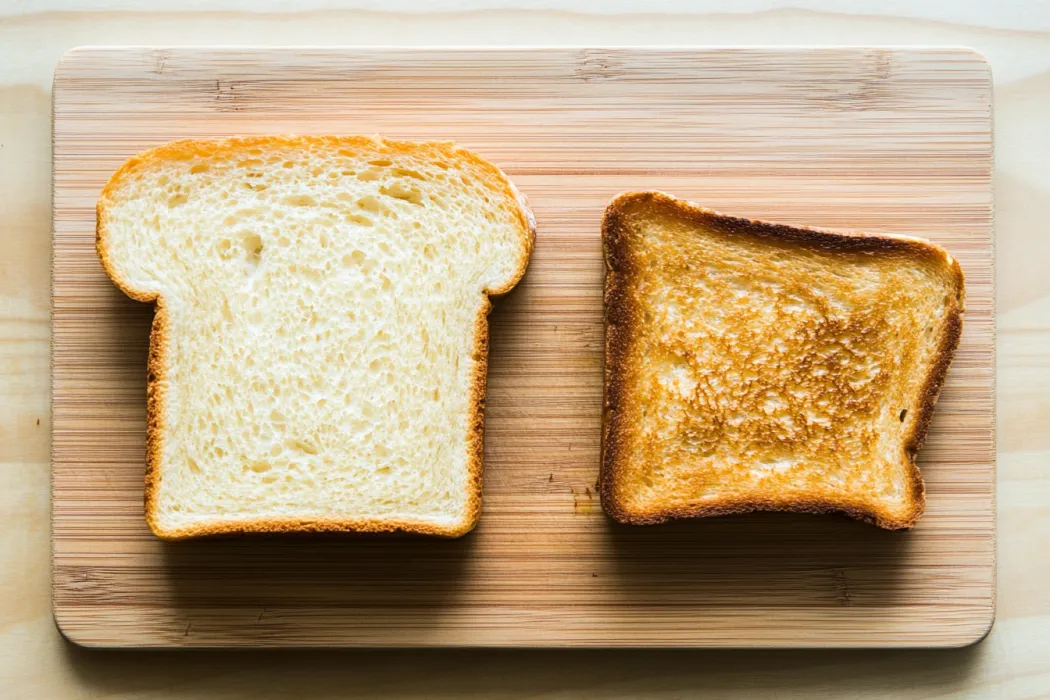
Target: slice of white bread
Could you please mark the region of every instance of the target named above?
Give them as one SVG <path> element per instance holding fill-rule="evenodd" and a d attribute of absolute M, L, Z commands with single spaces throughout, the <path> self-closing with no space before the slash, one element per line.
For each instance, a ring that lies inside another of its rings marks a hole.
<path fill-rule="evenodd" d="M 256 137 L 211 141 L 177 141 L 133 157 L 114 174 L 98 201 L 97 254 L 118 288 L 137 300 L 156 303 L 148 366 L 148 422 L 145 501 L 147 521 L 156 535 L 168 539 L 225 533 L 319 531 L 402 531 L 458 537 L 473 528 L 480 513 L 483 418 L 487 365 L 489 296 L 507 293 L 523 275 L 531 252 L 536 224 L 524 199 L 498 167 L 450 143 L 412 143 L 360 137 Z"/>
<path fill-rule="evenodd" d="M 924 511 L 924 485 L 915 461 L 961 332 L 965 282 L 957 261 L 939 246 L 915 237 L 847 233 L 779 225 L 727 216 L 655 191 L 621 194 L 608 207 L 602 227 L 606 260 L 606 350 L 601 497 L 604 510 L 623 523 L 646 524 L 677 518 L 767 510 L 841 512 L 891 529 L 912 527 Z"/>

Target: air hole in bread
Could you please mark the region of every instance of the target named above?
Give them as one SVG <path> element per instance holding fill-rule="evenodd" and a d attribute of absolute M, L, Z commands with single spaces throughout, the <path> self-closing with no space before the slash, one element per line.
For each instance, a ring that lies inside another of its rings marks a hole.
<path fill-rule="evenodd" d="M 190 174 L 199 174 L 204 173 L 210 170 L 210 166 L 206 163 L 202 163 L 194 165 L 190 168 Z"/>
<path fill-rule="evenodd" d="M 343 265 L 349 267 L 361 264 L 366 258 L 365 253 L 359 250 L 353 250 L 352 252 L 342 256 L 341 261 Z"/>
<path fill-rule="evenodd" d="M 374 197 L 370 196 L 365 196 L 356 201 L 356 205 L 360 208 L 370 213 L 375 214 L 379 213 L 382 208 L 378 200 Z"/>
<path fill-rule="evenodd" d="M 347 222 L 366 227 L 370 227 L 374 226 L 374 221 L 368 217 L 360 214 L 355 214 L 349 213 L 344 217 Z"/>
<path fill-rule="evenodd" d="M 255 233 L 245 233 L 242 239 L 242 246 L 246 254 L 249 266 L 253 268 L 258 266 L 263 250 L 263 243 L 261 237 Z"/>
<path fill-rule="evenodd" d="M 318 454 L 320 450 L 316 445 L 306 440 L 300 439 L 293 439 L 288 442 L 289 447 L 291 447 L 307 454 L 314 455 Z"/>
<path fill-rule="evenodd" d="M 425 182 L 428 178 L 425 175 L 418 171 L 410 169 L 397 167 L 392 169 L 392 174 L 401 177 L 408 177 Z"/>
<path fill-rule="evenodd" d="M 415 188 L 399 182 L 396 182 L 388 186 L 380 186 L 379 190 L 381 194 L 415 205 L 421 206 L 423 197 L 422 192 Z"/>
<path fill-rule="evenodd" d="M 282 198 L 282 202 L 291 206 L 305 207 L 310 206 L 316 206 L 318 201 L 311 196 L 304 194 L 298 194 L 296 195 L 288 195 Z"/>

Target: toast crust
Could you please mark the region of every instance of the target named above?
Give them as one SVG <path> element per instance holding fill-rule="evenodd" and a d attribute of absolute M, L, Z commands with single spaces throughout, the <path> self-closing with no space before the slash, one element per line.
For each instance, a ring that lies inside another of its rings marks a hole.
<path fill-rule="evenodd" d="M 932 414 L 961 336 L 964 305 L 964 277 L 958 262 L 937 244 L 911 236 L 835 231 L 811 227 L 790 226 L 725 215 L 661 192 L 645 191 L 622 193 L 610 202 L 603 217 L 602 232 L 606 269 L 604 302 L 606 335 L 605 344 L 603 423 L 599 488 L 602 505 L 607 514 L 621 523 L 641 525 L 662 523 L 674 519 L 746 513 L 757 511 L 782 511 L 817 514 L 839 513 L 888 529 L 906 529 L 914 526 L 925 510 L 925 485 L 914 458 L 925 440 Z M 696 225 L 716 223 L 722 231 L 741 236 L 818 246 L 823 250 L 874 253 L 896 251 L 935 262 L 946 267 L 953 291 L 935 361 L 922 384 L 919 415 L 903 441 L 908 460 L 907 468 L 909 509 L 902 516 L 871 504 L 848 499 L 804 498 L 781 499 L 722 497 L 711 502 L 684 507 L 666 506 L 643 512 L 631 509 L 617 493 L 616 483 L 626 464 L 623 443 L 632 426 L 625 424 L 624 411 L 627 389 L 625 380 L 635 328 L 643 322 L 637 309 L 632 307 L 627 292 L 641 271 L 635 267 L 627 248 L 625 214 L 632 206 L 672 212 L 678 218 Z"/>
<path fill-rule="evenodd" d="M 96 207 L 96 250 L 104 270 L 117 287 L 134 300 L 154 304 L 155 312 L 151 330 L 147 372 L 147 431 L 145 465 L 145 518 L 154 535 L 165 540 L 178 540 L 205 536 L 256 533 L 323 533 L 348 532 L 370 533 L 399 532 L 453 538 L 469 533 L 477 524 L 481 509 L 483 474 L 483 438 L 489 340 L 487 313 L 493 308 L 490 299 L 509 293 L 525 273 L 534 244 L 537 223 L 527 201 L 502 170 L 472 152 L 448 142 L 413 142 L 361 136 L 260 136 L 210 140 L 179 140 L 145 151 L 126 161 L 106 183 Z M 111 261 L 107 241 L 110 196 L 130 173 L 159 161 L 221 156 L 249 149 L 264 149 L 273 147 L 311 148 L 328 147 L 368 150 L 378 154 L 430 151 L 435 156 L 465 160 L 483 171 L 489 184 L 517 203 L 519 228 L 523 253 L 506 285 L 483 289 L 485 299 L 474 326 L 474 367 L 470 393 L 467 442 L 469 498 L 463 521 L 446 526 L 424 521 L 363 518 L 267 518 L 222 520 L 166 529 L 157 517 L 157 494 L 160 482 L 160 464 L 165 433 L 164 415 L 168 385 L 167 359 L 170 337 L 164 297 L 137 289 L 119 275 Z"/>

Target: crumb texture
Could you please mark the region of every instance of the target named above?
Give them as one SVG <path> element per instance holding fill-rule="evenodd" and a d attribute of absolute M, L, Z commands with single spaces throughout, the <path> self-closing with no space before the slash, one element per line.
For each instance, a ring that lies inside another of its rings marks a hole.
<path fill-rule="evenodd" d="M 367 529 L 408 529 L 458 535 L 472 527 L 480 497 L 481 416 L 486 354 L 488 294 L 509 291 L 524 271 L 532 245 L 531 215 L 499 169 L 451 144 L 415 144 L 363 138 L 288 138 L 175 143 L 135 158 L 114 176 L 100 203 L 99 251 L 113 279 L 134 298 L 157 301 L 164 322 L 153 338 L 160 365 L 151 362 L 151 432 L 154 493 L 148 515 L 157 534 L 182 535 L 217 526 L 234 532 L 243 521 L 357 522 Z"/>
<path fill-rule="evenodd" d="M 909 526 L 922 513 L 923 487 L 914 462 L 942 378 L 958 339 L 963 282 L 956 262 L 941 249 L 918 239 L 839 234 L 784 227 L 725 217 L 664 195 L 641 193 L 616 199 L 606 214 L 607 296 L 607 393 L 603 496 L 614 515 L 628 521 L 656 521 L 669 517 L 762 509 L 839 510 L 891 527 Z"/>

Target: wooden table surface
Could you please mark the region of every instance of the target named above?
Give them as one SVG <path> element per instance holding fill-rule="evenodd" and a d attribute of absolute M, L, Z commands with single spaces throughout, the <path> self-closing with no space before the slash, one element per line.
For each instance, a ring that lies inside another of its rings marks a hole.
<path fill-rule="evenodd" d="M 281 3 L 274 0 L 161 0 L 146 11 L 133 0 L 4 0 L 0 10 L 0 563 L 0 696 L 16 698 L 157 698 L 660 697 L 981 697 L 1034 698 L 1050 696 L 1050 386 L 1050 233 L 1045 222 L 1050 202 L 1050 13 L 1040 0 L 919 4 L 905 16 L 852 16 L 832 0 L 799 0 L 786 10 L 773 0 L 753 0 L 740 15 L 727 0 L 593 3 L 571 0 L 558 12 L 539 9 L 556 3 L 505 0 L 496 7 L 471 0 L 444 0 L 434 13 L 423 0 L 395 2 L 315 0 Z M 536 44 L 609 45 L 642 44 L 796 44 L 969 45 L 987 54 L 995 77 L 997 274 L 998 278 L 998 618 L 985 642 L 963 650 L 874 652 L 458 651 L 228 652 L 152 653 L 89 651 L 68 645 L 52 623 L 48 580 L 50 152 L 50 89 L 54 64 L 69 47 L 90 44 L 441 45 Z"/>

